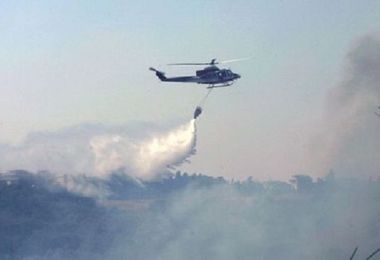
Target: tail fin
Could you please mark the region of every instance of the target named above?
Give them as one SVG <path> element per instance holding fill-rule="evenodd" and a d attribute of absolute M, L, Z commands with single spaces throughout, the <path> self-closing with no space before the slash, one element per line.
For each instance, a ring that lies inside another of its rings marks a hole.
<path fill-rule="evenodd" d="M 167 79 L 164 74 L 163 72 L 159 71 L 152 67 L 148 68 L 152 71 L 154 71 L 157 77 L 162 81 L 166 81 Z"/>

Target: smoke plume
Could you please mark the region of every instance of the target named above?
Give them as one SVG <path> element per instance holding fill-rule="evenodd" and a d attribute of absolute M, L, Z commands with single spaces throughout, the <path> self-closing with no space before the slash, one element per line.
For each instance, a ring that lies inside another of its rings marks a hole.
<path fill-rule="evenodd" d="M 331 169 L 351 175 L 357 174 L 378 175 L 380 167 L 380 119 L 373 114 L 380 102 L 380 39 L 379 35 L 369 35 L 358 40 L 347 56 L 347 60 L 343 78 L 340 83 L 329 91 L 327 99 L 326 111 L 321 133 L 316 139 L 312 149 L 317 151 L 312 160 L 316 163 L 320 173 L 324 174 Z"/>

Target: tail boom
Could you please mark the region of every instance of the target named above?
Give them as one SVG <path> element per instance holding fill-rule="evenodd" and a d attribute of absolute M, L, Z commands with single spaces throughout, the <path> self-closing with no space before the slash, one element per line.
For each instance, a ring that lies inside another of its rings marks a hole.
<path fill-rule="evenodd" d="M 152 71 L 154 71 L 157 77 L 162 81 L 168 81 L 168 80 L 165 75 L 164 72 L 159 71 L 152 67 L 148 68 Z"/>

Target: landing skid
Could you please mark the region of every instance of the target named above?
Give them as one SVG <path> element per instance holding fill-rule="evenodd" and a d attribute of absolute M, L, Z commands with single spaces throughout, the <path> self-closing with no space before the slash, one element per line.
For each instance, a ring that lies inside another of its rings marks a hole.
<path fill-rule="evenodd" d="M 234 83 L 226 83 L 228 84 L 217 85 L 211 84 L 206 88 L 209 89 L 223 87 L 227 87 L 232 85 Z"/>

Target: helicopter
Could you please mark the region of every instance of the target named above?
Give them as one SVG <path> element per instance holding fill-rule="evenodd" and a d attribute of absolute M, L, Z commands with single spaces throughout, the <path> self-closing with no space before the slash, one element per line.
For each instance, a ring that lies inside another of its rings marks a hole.
<path fill-rule="evenodd" d="M 229 69 L 221 69 L 216 66 L 218 64 L 233 62 L 247 59 L 248 58 L 230 60 L 218 62 L 215 58 L 210 61 L 212 62 L 202 63 L 173 63 L 167 65 L 207 65 L 207 67 L 196 71 L 196 76 L 190 76 L 166 77 L 164 72 L 157 70 L 151 66 L 149 69 L 155 72 L 156 76 L 162 81 L 167 82 L 177 82 L 190 83 L 207 84 L 209 89 L 219 87 L 227 87 L 231 85 L 238 79 L 242 77 L 238 74 L 233 72 Z"/>

